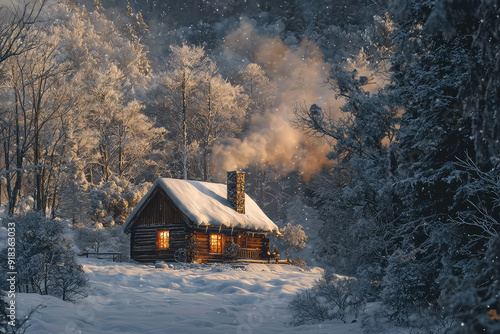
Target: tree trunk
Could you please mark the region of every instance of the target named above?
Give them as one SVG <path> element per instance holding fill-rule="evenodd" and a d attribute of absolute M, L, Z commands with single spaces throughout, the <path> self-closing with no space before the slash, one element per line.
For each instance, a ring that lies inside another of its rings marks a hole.
<path fill-rule="evenodd" d="M 118 149 L 118 161 L 119 159 L 118 166 L 118 175 L 121 176 L 122 176 L 123 170 L 123 155 L 122 151 L 121 142 L 120 145 Z"/>
<path fill-rule="evenodd" d="M 212 114 L 212 110 L 211 87 L 211 83 L 210 78 L 208 82 L 207 107 L 207 121 L 204 141 L 203 158 L 203 167 L 204 181 L 208 181 L 208 147 L 211 134 L 210 128 L 211 126 Z"/>
<path fill-rule="evenodd" d="M 85 174 L 87 182 L 91 183 L 92 185 L 93 183 L 93 172 L 91 164 L 90 166 L 86 167 L 87 172 Z"/>
<path fill-rule="evenodd" d="M 18 169 L 16 172 L 16 181 L 13 188 L 11 198 L 10 196 L 8 211 L 9 215 L 12 215 L 14 212 L 17 200 L 17 198 L 21 192 L 22 184 L 22 176 L 23 172 L 22 171 L 24 155 L 25 155 L 24 148 L 21 144 L 21 138 L 19 121 L 18 108 L 17 104 L 18 102 L 17 95 L 16 97 L 16 157 L 16 168 Z"/>
<path fill-rule="evenodd" d="M 7 139 L 4 143 L 4 158 L 5 166 L 6 170 L 9 170 L 11 161 L 10 158 L 10 133 L 11 131 L 10 128 L 8 133 L 9 137 Z M 6 185 L 7 201 L 9 201 L 12 193 L 11 184 L 11 177 L 9 174 L 5 175 Z"/>
<path fill-rule="evenodd" d="M 123 147 L 124 143 L 123 138 L 125 134 L 126 129 L 122 126 L 119 126 L 118 133 L 119 142 L 118 145 L 118 175 L 121 176 L 123 175 L 125 163 L 124 160 Z"/>
<path fill-rule="evenodd" d="M 186 180 L 187 180 L 187 126 L 185 121 L 184 120 L 183 129 L 183 179 Z"/>
<path fill-rule="evenodd" d="M 110 177 L 109 164 L 107 150 L 102 150 L 101 154 L 102 158 L 102 172 L 104 179 L 105 182 L 108 182 Z"/>
<path fill-rule="evenodd" d="M 42 181 L 41 168 L 36 168 L 35 171 L 36 175 L 35 200 L 34 206 L 34 210 L 43 212 L 42 211 L 42 196 L 43 191 L 42 186 Z M 34 164 L 39 166 L 40 162 L 40 146 L 38 126 L 39 120 L 39 114 L 38 110 L 35 110 L 35 117 L 34 121 L 35 125 L 34 151 Z"/>
<path fill-rule="evenodd" d="M 208 181 L 208 153 L 206 149 L 205 148 L 203 155 L 203 173 L 204 173 L 203 177 L 204 181 Z"/>
<path fill-rule="evenodd" d="M 181 86 L 182 92 L 182 109 L 183 143 L 183 179 L 187 181 L 187 112 L 186 89 L 186 77 L 185 79 L 186 74 L 184 72 L 183 81 Z"/>

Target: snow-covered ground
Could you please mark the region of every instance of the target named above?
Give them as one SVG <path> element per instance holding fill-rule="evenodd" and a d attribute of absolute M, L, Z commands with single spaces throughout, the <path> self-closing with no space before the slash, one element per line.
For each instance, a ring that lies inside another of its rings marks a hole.
<path fill-rule="evenodd" d="M 79 258 L 90 278 L 93 289 L 89 297 L 75 304 L 69 303 L 53 297 L 34 294 L 18 294 L 17 299 L 18 305 L 25 309 L 42 303 L 46 306 L 33 316 L 28 333 L 122 333 L 147 334 L 200 333 L 325 333 L 333 334 L 362 333 L 359 323 L 344 324 L 339 321 L 332 321 L 317 325 L 310 325 L 291 328 L 284 325 L 289 319 L 286 308 L 288 302 L 296 292 L 312 286 L 313 282 L 321 276 L 321 269 L 315 268 L 304 271 L 294 266 L 250 264 L 243 268 L 233 268 L 228 265 L 194 265 L 166 264 L 157 269 L 154 265 L 127 263 L 114 263 L 103 260 Z"/>

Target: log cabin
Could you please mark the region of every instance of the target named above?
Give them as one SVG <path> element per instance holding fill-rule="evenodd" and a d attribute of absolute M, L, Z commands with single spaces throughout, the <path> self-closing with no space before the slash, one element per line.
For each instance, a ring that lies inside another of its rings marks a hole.
<path fill-rule="evenodd" d="M 279 229 L 265 214 L 261 209 L 245 192 L 245 173 L 228 171 L 227 185 L 223 184 L 165 178 L 159 178 L 130 214 L 123 226 L 125 233 L 130 234 L 130 258 L 139 262 L 174 261 L 219 262 L 231 260 L 266 261 L 269 255 L 269 235 L 279 235 Z"/>

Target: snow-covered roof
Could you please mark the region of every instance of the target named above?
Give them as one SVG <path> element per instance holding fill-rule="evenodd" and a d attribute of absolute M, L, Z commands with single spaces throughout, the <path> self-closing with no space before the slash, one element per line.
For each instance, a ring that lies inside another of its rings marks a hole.
<path fill-rule="evenodd" d="M 123 227 L 126 230 L 128 226 L 155 189 L 160 186 L 180 210 L 185 215 L 195 224 L 199 226 L 221 226 L 231 228 L 238 228 L 273 233 L 279 233 L 278 227 L 270 220 L 256 203 L 245 193 L 245 214 L 238 213 L 231 207 L 227 199 L 227 186 L 224 184 L 164 178 L 157 179 L 148 193 L 141 200 L 126 220 Z"/>

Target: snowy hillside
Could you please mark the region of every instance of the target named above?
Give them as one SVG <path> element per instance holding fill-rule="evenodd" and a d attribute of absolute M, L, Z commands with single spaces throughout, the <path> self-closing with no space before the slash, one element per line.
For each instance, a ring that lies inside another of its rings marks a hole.
<path fill-rule="evenodd" d="M 93 290 L 88 298 L 75 304 L 65 302 L 53 297 L 34 294 L 20 294 L 17 299 L 23 308 L 43 303 L 46 307 L 33 316 L 32 324 L 26 333 L 163 333 L 347 333 L 361 333 L 360 323 L 344 324 L 338 320 L 321 324 L 288 328 L 283 325 L 289 320 L 286 308 L 287 301 L 297 292 L 306 288 L 310 288 L 313 282 L 320 277 L 322 271 L 318 267 L 305 271 L 293 266 L 253 264 L 248 265 L 244 268 L 233 268 L 228 265 L 193 265 L 165 264 L 160 268 L 156 268 L 152 265 L 143 265 L 128 263 L 116 263 L 94 259 L 81 259 L 85 271 L 90 274 Z"/>

